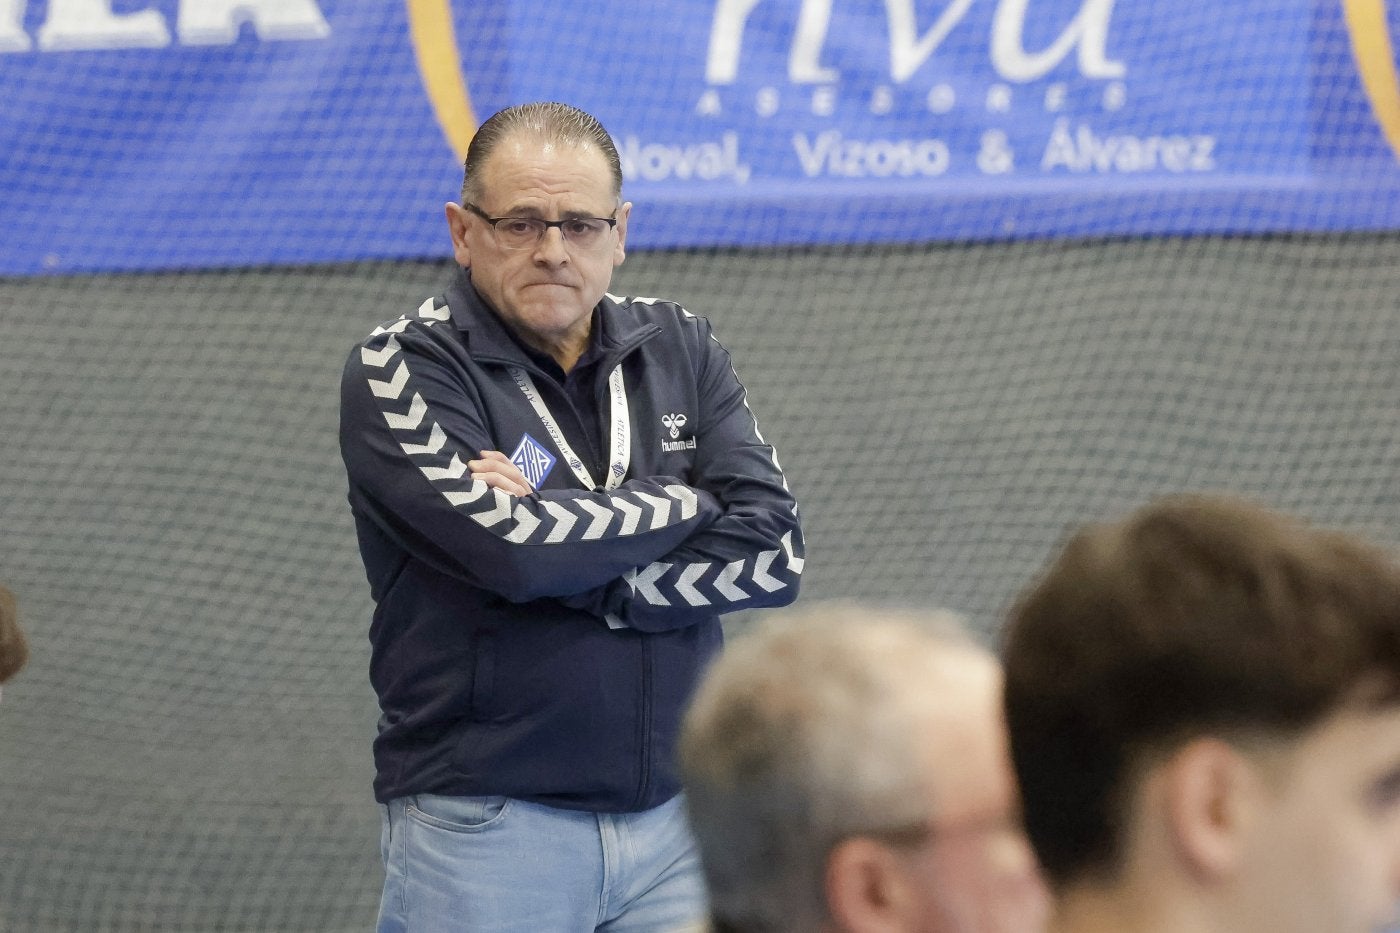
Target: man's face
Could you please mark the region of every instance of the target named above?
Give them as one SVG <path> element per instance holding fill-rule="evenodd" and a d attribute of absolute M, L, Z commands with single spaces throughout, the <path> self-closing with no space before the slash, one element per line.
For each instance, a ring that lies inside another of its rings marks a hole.
<path fill-rule="evenodd" d="M 473 285 L 494 309 L 528 344 L 558 357 L 558 347 L 582 348 L 588 337 L 592 310 L 607 290 L 614 268 L 623 261 L 629 203 L 618 207 L 608 163 L 599 148 L 591 145 L 555 145 L 526 132 L 505 137 L 488 157 L 479 175 L 480 210 L 491 217 L 525 217 L 549 220 L 584 217 L 617 217 L 616 229 L 608 231 L 598 249 L 582 250 L 565 241 L 559 228 L 548 228 L 536 247 L 512 250 L 501 247 L 487 221 L 449 203 L 448 215 L 457 262 L 469 268 Z"/>
<path fill-rule="evenodd" d="M 984 660 L 966 667 L 964 686 L 932 726 L 926 745 L 929 773 L 935 775 L 933 832 L 923 844 L 907 852 L 908 871 L 918 880 L 923 899 L 917 911 L 921 919 L 909 929 L 927 933 L 1034 933 L 1042 928 L 1048 911 L 1048 896 L 1031 849 L 1019 822 L 1019 802 L 1002 717 L 1000 672 L 995 662 Z"/>
<path fill-rule="evenodd" d="M 1305 734 L 1275 762 L 1266 765 L 1258 816 L 1241 858 L 1242 913 L 1251 916 L 1250 929 L 1274 933 L 1363 933 L 1399 929 L 1400 879 L 1400 709 L 1345 708 Z"/>

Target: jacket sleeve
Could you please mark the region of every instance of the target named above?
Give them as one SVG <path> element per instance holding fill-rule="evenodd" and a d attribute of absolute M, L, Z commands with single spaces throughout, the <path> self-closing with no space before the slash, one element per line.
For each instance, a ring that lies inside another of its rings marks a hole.
<path fill-rule="evenodd" d="M 655 632 L 679 628 L 729 611 L 786 605 L 796 598 L 804 563 L 804 544 L 796 505 L 772 448 L 762 437 L 728 353 L 713 336 L 707 321 L 686 315 L 699 330 L 698 394 L 702 407 L 693 472 L 685 479 L 702 495 L 713 495 L 723 511 L 720 517 L 665 554 L 624 574 L 622 579 L 593 594 L 581 594 L 569 603 L 607 618 L 610 625 Z"/>
<path fill-rule="evenodd" d="M 517 499 L 474 478 L 465 463 L 492 445 L 479 389 L 466 379 L 450 343 L 431 328 L 453 326 L 426 302 L 420 313 L 429 319 L 406 318 L 378 330 L 353 350 L 343 372 L 340 438 L 354 507 L 400 547 L 443 572 L 517 602 L 576 594 L 599 587 L 665 554 L 719 517 L 716 497 L 670 476 L 630 480 L 610 492 L 550 491 Z"/>

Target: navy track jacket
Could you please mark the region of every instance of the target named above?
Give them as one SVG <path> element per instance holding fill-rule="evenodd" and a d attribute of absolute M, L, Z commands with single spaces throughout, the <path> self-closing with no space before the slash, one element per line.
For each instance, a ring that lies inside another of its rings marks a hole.
<path fill-rule="evenodd" d="M 667 301 L 605 297 L 594 312 L 597 411 L 578 412 L 559 383 L 524 351 L 475 291 L 463 270 L 445 295 L 378 329 L 352 351 L 343 373 L 341 447 L 349 478 L 349 497 L 373 600 L 371 677 L 382 711 L 375 747 L 375 795 L 382 802 L 407 794 L 504 795 L 577 810 L 636 811 L 661 804 L 680 790 L 673 758 L 680 717 L 702 670 L 721 644 L 721 612 L 786 604 L 796 597 L 804 555 L 797 511 L 773 452 L 760 435 L 726 351 L 713 337 L 708 322 Z M 602 446 L 609 444 L 610 372 L 620 364 L 631 430 L 629 468 L 615 489 L 585 487 L 520 382 L 525 372 L 564 440 L 594 478 L 606 475 L 606 451 L 597 451 L 581 418 L 602 418 Z M 474 480 L 465 463 L 487 448 L 525 456 L 532 470 L 547 470 L 531 495 L 517 499 Z"/>

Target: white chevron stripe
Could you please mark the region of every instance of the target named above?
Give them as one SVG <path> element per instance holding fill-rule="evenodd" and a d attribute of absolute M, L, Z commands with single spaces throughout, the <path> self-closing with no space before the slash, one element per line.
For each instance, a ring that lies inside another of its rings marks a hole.
<path fill-rule="evenodd" d="M 614 515 L 613 511 L 591 500 L 581 499 L 578 504 L 584 509 L 593 515 L 594 519 L 581 537 L 581 540 L 594 540 L 601 537 Z"/>
<path fill-rule="evenodd" d="M 450 317 L 450 309 L 445 305 L 441 308 L 436 308 L 434 299 L 430 297 L 421 304 L 418 309 L 418 314 L 422 317 L 438 321 L 447 321 Z"/>
<path fill-rule="evenodd" d="M 416 444 L 400 443 L 401 448 L 409 455 L 438 454 L 446 444 L 446 436 L 441 426 L 434 421 L 428 442 L 424 444 Z"/>
<path fill-rule="evenodd" d="M 402 416 L 386 410 L 384 414 L 387 422 L 391 428 L 401 430 L 410 430 L 418 428 L 421 424 L 427 412 L 427 405 L 420 393 L 414 393 L 412 402 L 408 412 Z"/>
<path fill-rule="evenodd" d="M 614 500 L 614 509 L 623 514 L 623 522 L 618 532 L 618 536 L 626 536 L 634 533 L 641 519 L 641 508 L 621 496 L 616 496 Z"/>
<path fill-rule="evenodd" d="M 643 597 L 652 605 L 664 606 L 671 605 L 655 584 L 669 569 L 672 565 L 662 562 L 655 562 L 640 571 L 632 581 L 635 592 Z"/>
<path fill-rule="evenodd" d="M 781 541 L 783 548 L 787 556 L 787 563 L 790 570 L 796 574 L 801 574 L 805 563 L 805 559 L 797 557 L 794 553 L 792 544 L 793 532 L 791 530 L 783 536 Z"/>
<path fill-rule="evenodd" d="M 396 337 L 391 335 L 380 350 L 371 350 L 366 346 L 361 348 L 361 358 L 364 365 L 373 366 L 377 368 L 383 368 L 401 349 Z"/>
<path fill-rule="evenodd" d="M 378 327 L 372 332 L 371 336 L 377 336 L 386 333 L 401 333 L 411 324 L 411 319 L 405 316 L 397 320 L 391 324 Z"/>
<path fill-rule="evenodd" d="M 507 519 L 511 516 L 512 508 L 512 497 L 501 490 L 491 487 L 494 500 L 494 507 L 487 511 L 474 513 L 470 516 L 484 527 L 489 527 Z"/>
<path fill-rule="evenodd" d="M 467 466 L 455 452 L 448 467 L 421 467 L 423 474 L 429 479 L 434 481 L 444 479 L 459 479 L 465 474 Z"/>
<path fill-rule="evenodd" d="M 766 572 L 780 552 L 776 550 L 760 552 L 757 556 L 752 577 L 753 581 L 767 592 L 774 592 L 784 586 L 783 582 L 777 578 L 772 576 Z"/>
<path fill-rule="evenodd" d="M 739 601 L 747 598 L 749 594 L 735 584 L 743 569 L 744 561 L 740 559 L 730 563 L 721 571 L 713 585 L 717 592 L 726 599 L 732 601 Z"/>
<path fill-rule="evenodd" d="M 709 600 L 696 589 L 694 585 L 712 565 L 708 562 L 691 564 L 681 574 L 675 585 L 675 589 L 688 604 L 695 607 L 709 605 Z"/>
<path fill-rule="evenodd" d="M 458 506 L 470 504 L 482 498 L 492 487 L 480 480 L 474 480 L 467 490 L 448 490 L 443 492 L 444 497 L 454 506 Z"/>
<path fill-rule="evenodd" d="M 578 519 L 577 515 L 562 505 L 548 500 L 542 500 L 541 504 L 554 520 L 554 527 L 543 543 L 550 544 L 559 543 L 567 538 L 568 534 Z"/>
<path fill-rule="evenodd" d="M 368 382 L 373 394 L 380 398 L 398 398 L 408 380 L 408 370 L 406 364 L 401 361 L 398 368 L 390 381 L 384 381 L 369 379 Z"/>
<path fill-rule="evenodd" d="M 639 499 L 651 506 L 654 512 L 649 528 L 655 530 L 665 527 L 668 522 L 672 503 L 670 499 L 651 495 L 638 491 L 633 494 Z"/>
<path fill-rule="evenodd" d="M 541 522 L 526 505 L 517 500 L 512 514 L 516 527 L 508 534 L 503 539 L 518 545 L 525 542 L 536 529 L 540 526 Z"/>
<path fill-rule="evenodd" d="M 680 502 L 681 506 L 680 520 L 684 521 L 694 517 L 698 510 L 698 496 L 694 489 L 682 484 L 671 484 L 663 487 L 667 493 Z"/>
<path fill-rule="evenodd" d="M 661 299 L 637 296 L 631 297 L 617 295 L 607 292 L 606 297 L 619 304 L 638 303 L 652 305 Z"/>

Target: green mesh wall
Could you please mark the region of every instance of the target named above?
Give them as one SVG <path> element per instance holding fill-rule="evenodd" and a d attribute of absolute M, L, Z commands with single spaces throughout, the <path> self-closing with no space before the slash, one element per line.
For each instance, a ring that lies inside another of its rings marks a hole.
<path fill-rule="evenodd" d="M 0 930 L 347 931 L 371 928 L 381 879 L 369 748 L 377 713 L 366 676 L 370 604 L 353 537 L 335 437 L 339 370 L 353 340 L 440 290 L 449 266 L 405 263 L 223 273 L 0 280 L 0 579 L 17 591 L 34 658 L 0 702 Z M 715 322 L 802 505 L 809 546 L 803 598 L 873 597 L 953 606 L 990 636 L 1003 607 L 1073 524 L 1123 511 L 1162 491 L 1227 488 L 1394 543 L 1400 540 L 1400 235 L 1252 239 L 1207 238 L 744 252 L 633 253 L 614 281 L 614 292 L 674 297 Z"/>

